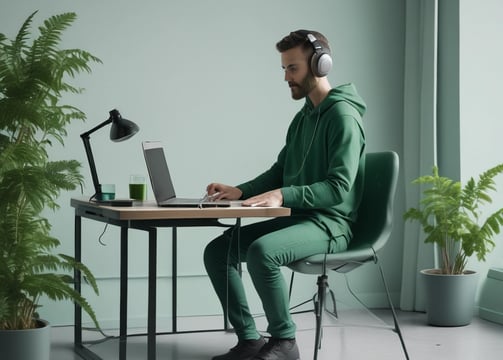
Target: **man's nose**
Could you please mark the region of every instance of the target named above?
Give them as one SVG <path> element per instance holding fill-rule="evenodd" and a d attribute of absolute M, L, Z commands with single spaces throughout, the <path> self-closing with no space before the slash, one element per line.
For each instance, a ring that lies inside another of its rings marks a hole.
<path fill-rule="evenodd" d="M 288 71 L 285 71 L 284 74 L 284 81 L 288 82 L 289 80 L 290 82 L 291 78 Z"/>

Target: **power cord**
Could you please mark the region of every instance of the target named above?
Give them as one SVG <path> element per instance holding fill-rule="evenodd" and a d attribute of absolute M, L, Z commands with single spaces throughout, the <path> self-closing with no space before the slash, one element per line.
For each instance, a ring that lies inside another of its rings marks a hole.
<path fill-rule="evenodd" d="M 99 244 L 103 246 L 107 246 L 107 244 L 102 241 L 102 239 L 107 229 L 109 224 L 107 223 L 106 223 L 104 228 L 102 232 L 99 236 L 98 239 Z"/>

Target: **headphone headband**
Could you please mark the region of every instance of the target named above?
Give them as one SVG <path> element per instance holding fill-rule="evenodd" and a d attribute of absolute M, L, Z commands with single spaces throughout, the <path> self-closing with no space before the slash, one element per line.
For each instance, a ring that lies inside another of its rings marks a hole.
<path fill-rule="evenodd" d="M 306 36 L 307 38 L 310 42 L 315 50 L 320 49 L 322 49 L 322 45 L 320 43 L 316 38 L 315 36 L 310 33 L 309 32 Z"/>

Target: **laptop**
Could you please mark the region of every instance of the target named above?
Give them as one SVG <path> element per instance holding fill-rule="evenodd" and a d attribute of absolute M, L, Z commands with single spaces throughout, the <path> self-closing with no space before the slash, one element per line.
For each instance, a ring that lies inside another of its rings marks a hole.
<path fill-rule="evenodd" d="M 232 202 L 228 200 L 206 201 L 204 199 L 186 198 L 178 198 L 176 195 L 162 145 L 161 141 L 143 141 L 142 146 L 145 160 L 150 179 L 153 192 L 158 206 L 165 207 L 230 207 Z"/>

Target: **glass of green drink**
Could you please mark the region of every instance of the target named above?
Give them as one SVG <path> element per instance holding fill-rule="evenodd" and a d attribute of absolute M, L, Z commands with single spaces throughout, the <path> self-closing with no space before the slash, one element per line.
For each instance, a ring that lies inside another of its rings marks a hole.
<path fill-rule="evenodd" d="M 129 188 L 129 196 L 130 198 L 135 200 L 142 201 L 146 200 L 147 190 L 145 177 L 142 175 L 131 175 L 130 177 Z"/>

